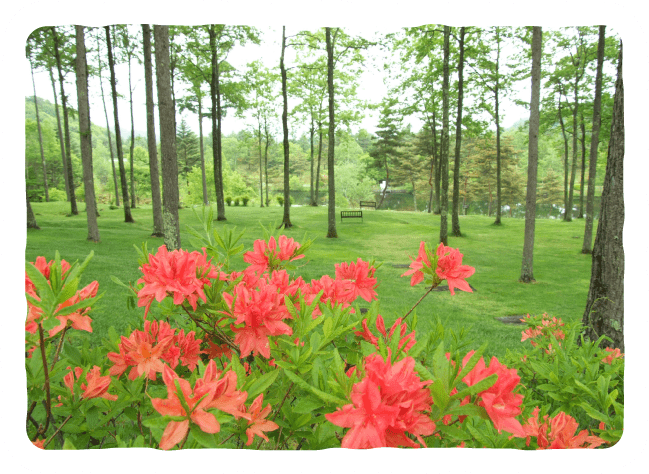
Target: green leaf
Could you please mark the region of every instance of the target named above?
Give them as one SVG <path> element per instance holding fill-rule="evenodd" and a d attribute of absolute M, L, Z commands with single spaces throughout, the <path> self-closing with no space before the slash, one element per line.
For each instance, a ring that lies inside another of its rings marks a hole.
<path fill-rule="evenodd" d="M 450 398 L 455 399 L 462 399 L 468 395 L 474 395 L 488 389 L 497 382 L 497 374 L 491 374 L 490 376 L 482 380 L 477 383 L 462 390 L 457 393 Z"/>
<path fill-rule="evenodd" d="M 159 416 L 154 416 L 156 417 L 149 418 L 142 421 L 143 425 L 149 428 L 158 429 L 165 429 L 169 421 L 163 417 Z"/>
<path fill-rule="evenodd" d="M 45 298 L 46 294 L 47 295 L 54 299 L 54 295 L 49 283 L 49 282 L 41 272 L 31 263 L 27 263 L 25 267 L 25 271 L 38 291 L 39 296 L 41 300 Z"/>
<path fill-rule="evenodd" d="M 292 372 L 288 370 L 284 370 L 285 373 L 289 379 L 301 388 L 309 391 L 324 401 L 335 405 L 341 407 L 349 403 L 345 400 L 340 398 L 322 391 L 314 387 Z"/>
<path fill-rule="evenodd" d="M 88 408 L 85 414 L 85 418 L 89 429 L 92 430 L 97 427 L 99 420 L 100 410 L 95 406 Z"/>
<path fill-rule="evenodd" d="M 443 412 L 447 405 L 449 400 L 449 396 L 446 388 L 439 381 L 435 381 L 429 388 L 435 405 Z"/>
<path fill-rule="evenodd" d="M 582 402 L 579 406 L 584 409 L 585 412 L 592 418 L 599 421 L 604 421 L 604 422 L 608 421 L 609 417 L 606 415 L 598 411 L 591 407 L 588 403 L 584 402 Z"/>
<path fill-rule="evenodd" d="M 64 443 L 62 449 L 65 450 L 75 450 L 77 449 L 69 438 L 64 439 Z"/>
<path fill-rule="evenodd" d="M 487 347 L 489 343 L 484 343 L 471 357 L 466 364 L 454 379 L 453 386 L 456 386 L 476 365 L 479 361 Z"/>
<path fill-rule="evenodd" d="M 73 305 L 67 306 L 58 310 L 55 314 L 55 316 L 63 316 L 71 314 L 77 312 L 77 310 L 86 308 L 91 306 L 98 300 L 103 296 L 103 292 L 101 295 L 98 295 L 92 298 L 85 299 Z"/>
<path fill-rule="evenodd" d="M 244 383 L 246 377 L 245 370 L 238 357 L 233 356 L 231 360 L 230 366 L 237 376 L 237 385 L 240 386 Z"/>
<path fill-rule="evenodd" d="M 440 343 L 435 351 L 433 358 L 433 374 L 435 377 L 435 384 L 442 383 L 442 388 L 438 388 L 441 394 L 443 389 L 447 397 L 450 390 L 449 384 L 450 372 L 450 362 L 445 355 L 444 344 Z"/>
<path fill-rule="evenodd" d="M 77 348 L 72 344 L 64 344 L 62 350 L 64 354 L 74 365 L 79 366 L 83 365 L 82 360 L 81 354 Z"/>
<path fill-rule="evenodd" d="M 420 339 L 420 340 L 416 342 L 414 346 L 410 348 L 408 352 L 408 356 L 416 359 L 422 351 L 426 348 L 428 340 L 424 339 Z"/>
<path fill-rule="evenodd" d="M 280 371 L 278 370 L 274 370 L 264 374 L 253 382 L 247 390 L 248 393 L 248 397 L 254 399 L 258 395 L 266 390 L 276 379 Z"/>
<path fill-rule="evenodd" d="M 192 423 L 190 432 L 192 437 L 202 446 L 206 448 L 210 448 L 214 449 L 219 447 L 216 441 L 214 434 L 209 434 L 204 432 L 196 425 Z"/>
<path fill-rule="evenodd" d="M 292 408 L 292 412 L 299 414 L 311 413 L 320 408 L 324 406 L 321 401 L 315 401 L 311 399 L 303 397 L 298 400 L 296 404 Z"/>
<path fill-rule="evenodd" d="M 58 295 L 57 300 L 57 304 L 60 304 L 66 301 L 75 295 L 79 284 L 79 280 L 80 279 L 76 278 L 72 280 L 67 282 L 66 283 L 62 290 Z"/>
<path fill-rule="evenodd" d="M 472 437 L 466 430 L 458 428 L 454 426 L 447 426 L 441 423 L 437 423 L 436 428 L 444 435 L 446 435 L 456 440 L 461 441 L 466 441 L 472 439 Z"/>

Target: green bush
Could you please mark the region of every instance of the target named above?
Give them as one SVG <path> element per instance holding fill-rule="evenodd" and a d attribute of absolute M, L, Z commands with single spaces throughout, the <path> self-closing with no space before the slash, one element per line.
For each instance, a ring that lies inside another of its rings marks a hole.
<path fill-rule="evenodd" d="M 250 199 L 248 196 L 242 196 L 241 198 L 243 206 L 247 206 Z"/>
<path fill-rule="evenodd" d="M 229 207 L 230 206 L 232 205 L 232 198 L 230 196 L 226 196 L 225 199 L 225 201 Z"/>
<path fill-rule="evenodd" d="M 283 196 L 279 195 L 277 195 L 276 198 L 279 205 L 279 206 L 283 206 L 284 202 L 284 200 Z"/>
<path fill-rule="evenodd" d="M 235 206 L 239 206 L 240 202 L 240 198 L 239 197 L 235 197 L 234 200 L 234 204 Z"/>
<path fill-rule="evenodd" d="M 52 188 L 50 189 L 49 190 L 49 198 L 51 202 L 55 202 L 66 201 L 67 197 L 66 192 L 56 188 Z"/>

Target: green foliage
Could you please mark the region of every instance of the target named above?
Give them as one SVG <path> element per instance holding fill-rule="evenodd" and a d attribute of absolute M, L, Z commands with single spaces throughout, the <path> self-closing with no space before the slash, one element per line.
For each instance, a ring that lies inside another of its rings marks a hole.
<path fill-rule="evenodd" d="M 50 188 L 49 191 L 49 195 L 50 201 L 55 202 L 62 202 L 67 200 L 66 191 L 55 188 Z"/>

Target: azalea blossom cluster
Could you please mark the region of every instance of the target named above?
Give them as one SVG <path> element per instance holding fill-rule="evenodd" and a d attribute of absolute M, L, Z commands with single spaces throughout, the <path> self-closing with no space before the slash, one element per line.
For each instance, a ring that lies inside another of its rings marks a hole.
<path fill-rule="evenodd" d="M 263 407 L 263 393 L 258 396 L 249 407 L 244 406 L 248 396 L 247 392 L 237 390 L 237 374 L 232 371 L 222 372 L 218 370 L 215 361 L 211 360 L 208 364 L 202 378 L 197 379 L 192 389 L 189 381 L 180 377 L 169 367 L 165 365 L 163 369 L 163 378 L 168 394 L 167 399 L 155 398 L 151 400 L 154 409 L 163 416 L 169 416 L 177 418 L 168 423 L 160 441 L 160 449 L 169 450 L 186 438 L 190 429 L 190 422 L 196 425 L 205 433 L 213 434 L 220 431 L 220 425 L 212 410 L 216 409 L 229 414 L 238 419 L 242 418 L 248 420 L 247 435 L 247 445 L 251 445 L 255 435 L 267 440 L 266 431 L 272 431 L 280 427 L 275 423 L 266 419 L 271 410 L 270 404 Z"/>
<path fill-rule="evenodd" d="M 387 333 L 383 317 L 379 313 L 376 320 L 376 328 L 386 342 L 389 343 L 398 327 L 400 340 L 398 346 L 398 350 L 402 350 L 406 352 L 415 345 L 415 330 L 407 334 L 407 326 L 405 322 L 402 323 L 402 318 L 397 318 Z M 379 348 L 378 337 L 373 334 L 369 329 L 367 319 L 363 319 L 362 324 L 363 329 L 355 332 L 354 334 L 374 345 L 377 349 Z"/>
<path fill-rule="evenodd" d="M 624 357 L 624 353 L 621 353 L 620 349 L 618 348 L 612 348 L 608 347 L 604 349 L 606 353 L 608 353 L 601 361 L 604 363 L 610 364 L 612 365 L 614 360 L 622 359 Z"/>
<path fill-rule="evenodd" d="M 320 293 L 320 302 L 331 306 L 340 305 L 344 308 L 350 306 L 359 296 L 369 301 L 376 298 L 374 268 L 359 258 L 356 263 L 343 263 L 336 266 L 336 278 L 325 275 L 321 278 L 307 283 L 300 277 L 292 280 L 284 269 L 260 272 L 260 268 L 270 268 L 253 264 L 241 273 L 233 272 L 228 278 L 232 280 L 239 280 L 231 291 L 222 294 L 226 309 L 223 314 L 234 320 L 229 327 L 235 335 L 234 342 L 240 349 L 240 358 L 252 354 L 270 358 L 270 336 L 293 335 L 292 327 L 285 321 L 293 319 L 286 305 L 286 298 L 290 298 L 293 305 L 299 309 L 299 296 L 301 295 L 307 305 L 311 305 Z M 291 244 L 284 253 L 279 253 L 277 258 L 293 255 L 289 250 L 299 244 L 280 239 L 280 247 Z M 317 305 L 311 314 L 314 319 L 322 313 Z M 256 241 L 255 249 L 270 248 L 270 244 L 265 247 Z M 254 260 L 249 256 L 248 261 Z"/>
<path fill-rule="evenodd" d="M 58 305 L 53 315 L 61 323 L 48 331 L 49 338 L 54 336 L 67 327 L 92 332 L 92 320 L 88 314 L 89 309 L 82 307 L 70 314 L 58 315 L 63 309 L 80 303 L 85 300 L 95 297 L 98 290 L 98 281 L 93 281 L 62 303 Z M 25 326 L 25 331 L 34 335 L 38 329 L 38 323 L 42 321 L 44 315 L 43 310 L 27 299 L 28 311 Z M 49 281 L 54 260 L 48 261 L 40 255 L 32 264 Z M 29 276 L 25 272 L 25 294 L 37 301 L 41 300 L 36 287 Z M 70 265 L 66 260 L 61 260 L 60 273 L 62 280 L 70 269 Z M 37 341 L 32 341 L 31 347 L 27 351 L 30 355 L 37 346 Z"/>
<path fill-rule="evenodd" d="M 70 391 L 71 394 L 74 394 L 74 390 L 75 380 L 80 381 L 84 378 L 87 383 L 81 382 L 80 384 L 81 392 L 81 398 L 89 399 L 94 398 L 103 398 L 110 401 L 116 401 L 119 396 L 108 393 L 108 391 L 111 381 L 110 375 L 105 376 L 101 376 L 101 368 L 96 365 L 83 376 L 83 368 L 79 367 L 72 369 L 68 365 L 67 369 L 69 372 L 64 376 L 63 381 L 65 385 Z"/>
<path fill-rule="evenodd" d="M 540 319 L 537 316 L 533 317 L 528 314 L 525 318 L 521 318 L 520 321 L 529 325 L 528 329 L 522 331 L 521 343 L 529 339 L 533 347 L 543 346 L 546 353 L 552 353 L 552 345 L 551 340 L 552 336 L 559 341 L 565 339 L 565 333 L 561 328 L 566 324 L 561 321 L 561 318 L 551 317 L 544 312 Z M 562 343 L 558 342 L 559 346 Z"/>
<path fill-rule="evenodd" d="M 186 301 L 191 305 L 192 309 L 196 309 L 198 300 L 206 301 L 204 287 L 211 285 L 210 279 L 225 279 L 225 275 L 220 272 L 218 267 L 211 264 L 211 260 L 207 259 L 205 247 L 203 253 L 196 251 L 190 252 L 180 249 L 169 252 L 165 245 L 161 245 L 155 255 L 148 255 L 148 262 L 143 264 L 140 269 L 144 275 L 136 283 L 145 285 L 138 291 L 138 306 L 145 307 L 145 319 L 154 299 L 160 302 L 168 296 L 172 296 L 174 305 L 179 305 Z"/>
<path fill-rule="evenodd" d="M 366 357 L 362 369 L 364 376 L 362 380 L 354 385 L 350 396 L 352 403 L 344 406 L 335 412 L 325 415 L 326 419 L 337 426 L 350 429 L 343 438 L 341 447 L 363 449 L 377 447 L 415 447 L 426 446 L 423 437 L 432 435 L 436 426 L 428 414 L 432 403 L 430 392 L 425 386 L 433 381 L 422 381 L 414 370 L 415 360 L 408 356 L 393 364 L 388 356 L 385 361 L 378 353 Z M 420 444 L 415 443 L 407 434 L 414 435 Z"/>
<path fill-rule="evenodd" d="M 264 239 L 257 239 L 253 244 L 253 251 L 246 252 L 243 257 L 245 262 L 250 264 L 250 271 L 261 273 L 268 272 L 284 267 L 285 263 L 303 258 L 305 254 L 299 254 L 300 244 L 292 238 L 289 238 L 281 234 L 277 240 L 272 235 L 267 243 Z"/>
<path fill-rule="evenodd" d="M 143 375 L 152 380 L 156 380 L 157 373 L 162 373 L 166 363 L 173 369 L 179 364 L 187 367 L 190 371 L 194 370 L 199 360 L 201 339 L 196 339 L 194 331 L 191 331 L 185 335 L 184 329 L 177 330 L 164 321 L 144 321 L 144 330 L 134 330 L 128 338 L 121 336 L 121 342 L 119 346 L 119 353 L 111 352 L 107 354 L 108 359 L 114 364 L 110 370 L 110 375 L 119 377 L 131 366 L 128 378 L 134 380 Z"/>
<path fill-rule="evenodd" d="M 400 276 L 411 276 L 411 286 L 414 286 L 425 280 L 427 284 L 437 287 L 442 281 L 446 280 L 451 294 L 455 294 L 454 289 L 459 289 L 468 292 L 473 292 L 470 286 L 465 280 L 475 273 L 475 268 L 467 265 L 462 264 L 463 255 L 458 249 L 454 249 L 446 246 L 442 243 L 439 244 L 434 254 L 426 245 L 423 240 L 420 244 L 419 252 L 417 258 L 411 260 L 410 269 Z"/>
<path fill-rule="evenodd" d="M 531 437 L 535 437 L 539 449 L 581 449 L 586 448 L 593 449 L 606 442 L 597 436 L 589 434 L 588 430 L 583 430 L 576 434 L 579 426 L 575 419 L 564 412 L 558 413 L 555 417 L 551 418 L 545 414 L 541 423 L 538 418 L 539 412 L 539 407 L 535 407 L 531 416 L 523 427 L 526 438 L 526 445 L 530 446 Z M 605 428 L 601 423 L 600 429 Z"/>

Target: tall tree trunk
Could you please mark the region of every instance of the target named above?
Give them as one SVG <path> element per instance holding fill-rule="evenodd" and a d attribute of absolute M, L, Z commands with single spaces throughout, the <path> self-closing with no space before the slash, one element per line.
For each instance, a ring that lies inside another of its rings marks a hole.
<path fill-rule="evenodd" d="M 538 158 L 538 141 L 540 114 L 540 87 L 542 44 L 542 27 L 533 27 L 532 53 L 531 90 L 528 154 L 528 170 L 526 204 L 525 220 L 524 243 L 520 282 L 528 283 L 535 281 L 533 273 L 533 256 L 535 233 L 536 199 Z"/>
<path fill-rule="evenodd" d="M 268 172 L 268 156 L 269 142 L 270 138 L 268 126 L 267 119 L 268 118 L 264 117 L 265 142 L 264 162 L 265 178 L 266 205 L 268 207 L 270 202 L 269 197 L 269 193 Z"/>
<path fill-rule="evenodd" d="M 432 130 L 433 136 L 433 167 L 435 170 L 435 181 L 434 186 L 435 190 L 434 195 L 434 199 L 433 214 L 440 214 L 440 197 L 441 189 L 440 191 L 441 179 L 441 169 L 440 165 L 441 159 L 437 144 L 436 113 L 434 109 L 433 114 L 433 126 Z M 440 147 L 441 149 L 441 142 Z"/>
<path fill-rule="evenodd" d="M 32 82 L 34 93 L 34 100 L 36 116 L 37 127 L 39 138 L 39 143 L 41 159 L 43 176 L 43 181 L 45 197 L 46 202 L 49 202 L 49 194 L 47 176 L 47 172 L 46 163 L 43 146 L 43 140 L 39 114 L 38 103 L 36 92 L 33 69 L 30 57 L 30 68 L 31 72 Z"/>
<path fill-rule="evenodd" d="M 570 220 L 567 216 L 569 215 L 568 200 L 568 167 L 569 163 L 568 152 L 568 142 L 565 129 L 565 125 L 563 119 L 561 103 L 561 98 L 562 94 L 560 90 L 558 111 L 560 124 L 564 143 L 564 206 L 565 208 L 563 221 Z"/>
<path fill-rule="evenodd" d="M 323 131 L 322 122 L 318 122 L 319 138 L 318 153 L 318 157 L 316 170 L 315 183 L 315 205 L 318 206 L 319 198 L 320 171 L 321 167 L 321 162 L 323 146 Z"/>
<path fill-rule="evenodd" d="M 27 221 L 27 228 L 36 229 L 40 229 L 40 228 L 37 223 L 28 197 L 26 192 L 26 199 Z"/>
<path fill-rule="evenodd" d="M 76 73 L 78 108 L 80 144 L 81 152 L 86 209 L 88 232 L 87 241 L 100 242 L 100 236 L 97 223 L 97 210 L 95 196 L 92 154 L 92 144 L 91 125 L 89 109 L 87 72 L 86 53 L 84 38 L 84 26 L 75 25 L 76 39 Z"/>
<path fill-rule="evenodd" d="M 58 71 L 64 122 L 65 145 L 67 168 L 67 173 L 69 188 L 69 197 L 72 215 L 78 215 L 77 205 L 76 200 L 71 157 L 71 150 L 69 124 L 67 106 L 67 99 L 64 90 L 64 82 L 62 70 L 61 61 L 59 50 L 59 39 L 55 27 L 52 27 L 52 33 L 54 41 L 54 50 Z"/>
<path fill-rule="evenodd" d="M 110 156 L 114 185 L 115 198 L 116 206 L 119 207 L 120 203 L 116 170 L 114 160 L 114 155 L 111 136 L 104 91 L 103 87 L 102 66 L 100 48 L 99 35 L 97 35 L 97 47 L 98 55 L 97 53 L 99 68 L 99 80 L 102 100 L 105 116 L 107 131 Z"/>
<path fill-rule="evenodd" d="M 200 153 L 201 165 L 202 181 L 203 203 L 205 206 L 209 205 L 209 201 L 207 188 L 206 175 L 204 154 L 203 135 L 203 130 L 202 126 L 203 120 L 202 105 L 202 101 L 201 94 L 197 94 L 198 105 L 199 127 L 199 139 Z"/>
<path fill-rule="evenodd" d="M 314 171 L 315 165 L 314 158 L 315 160 L 314 150 L 315 124 L 313 114 L 311 118 L 310 139 L 310 201 L 309 206 L 318 206 L 315 200 L 314 177 Z"/>
<path fill-rule="evenodd" d="M 176 147 L 175 112 L 171 96 L 171 86 L 169 62 L 169 37 L 168 26 L 154 25 L 154 31 L 157 93 L 159 108 L 159 117 L 161 140 L 161 157 L 163 188 L 163 207 L 164 241 L 168 250 L 179 249 L 181 245 L 178 214 L 179 202 L 178 175 Z"/>
<path fill-rule="evenodd" d="M 260 202 L 260 207 L 264 208 L 263 184 L 263 167 L 262 144 L 261 120 L 259 119 L 258 124 L 258 137 L 259 159 L 259 180 Z"/>
<path fill-rule="evenodd" d="M 585 178 L 586 156 L 586 138 L 585 123 L 583 113 L 580 114 L 581 142 L 581 149 L 582 153 L 581 162 L 581 169 L 580 192 L 580 198 L 579 211 L 578 218 L 584 218 L 584 190 Z"/>
<path fill-rule="evenodd" d="M 284 161 L 283 165 L 284 179 L 284 211 L 282 223 L 280 225 L 286 228 L 293 227 L 290 218 L 290 205 L 289 170 L 289 136 L 287 118 L 288 114 L 287 109 L 287 75 L 284 63 L 285 50 L 286 46 L 285 27 L 283 25 L 282 42 L 282 48 L 280 60 L 280 66 L 282 82 L 283 110 L 282 115 L 283 137 L 283 143 Z"/>
<path fill-rule="evenodd" d="M 120 174 L 120 178 L 125 219 L 125 222 L 130 223 L 134 222 L 131 212 L 129 203 L 128 188 L 123 156 L 122 144 L 118 113 L 117 96 L 115 75 L 111 41 L 110 26 L 105 26 L 110 73 L 111 75 L 111 87 L 113 102 L 115 128 L 116 144 L 118 159 Z"/>
<path fill-rule="evenodd" d="M 460 157 L 462 137 L 462 115 L 463 93 L 464 40 L 465 34 L 465 27 L 460 28 L 459 50 L 458 73 L 458 107 L 456 127 L 456 138 L 453 183 L 452 226 L 452 235 L 458 237 L 462 237 L 459 220 L 459 186 L 460 164 Z"/>
<path fill-rule="evenodd" d="M 499 29 L 500 28 L 496 27 L 497 54 L 496 67 L 495 101 L 496 140 L 496 162 L 497 166 L 496 195 L 496 219 L 494 223 L 496 226 L 501 224 L 502 203 L 501 201 L 502 195 L 502 187 L 501 176 L 502 172 L 501 157 L 501 133 L 499 109 L 499 70 L 500 54 L 501 50 L 500 43 Z"/>
<path fill-rule="evenodd" d="M 221 129 L 220 81 L 219 74 L 219 68 L 215 24 L 210 24 L 209 31 L 212 73 L 210 85 L 210 91 L 212 106 L 212 124 L 213 146 L 214 175 L 215 181 L 215 191 L 217 206 L 217 220 L 222 221 L 226 220 L 225 211 L 222 171 Z"/>
<path fill-rule="evenodd" d="M 384 164 L 386 172 L 386 176 L 385 185 L 382 190 L 381 194 L 381 198 L 378 204 L 377 205 L 376 209 L 381 209 L 386 195 L 390 180 L 389 171 L 388 159 L 387 154 L 384 154 Z"/>
<path fill-rule="evenodd" d="M 328 98 L 329 120 L 328 144 L 328 227 L 327 238 L 337 238 L 335 207 L 335 189 L 334 168 L 335 144 L 334 83 L 333 79 L 334 69 L 333 57 L 334 47 L 333 41 L 331 35 L 331 28 L 327 27 L 326 32 L 327 64 L 327 82 Z"/>
<path fill-rule="evenodd" d="M 51 68 L 49 68 L 49 73 L 53 91 L 57 121 L 57 127 L 63 167 L 63 171 L 65 186 L 67 200 L 70 201 L 70 188 L 68 180 L 68 166 L 66 158 L 65 146 L 64 141 L 58 104 L 58 95 L 56 91 L 56 86 L 54 76 Z"/>
<path fill-rule="evenodd" d="M 439 241 L 445 245 L 448 245 L 448 222 L 447 220 L 448 208 L 449 148 L 449 67 L 450 45 L 450 26 L 444 26 L 444 48 L 443 71 L 443 116 L 442 120 L 443 128 L 441 140 L 442 140 L 441 163 L 440 162 L 441 184 L 440 209 L 440 236 Z"/>
<path fill-rule="evenodd" d="M 582 249 L 582 253 L 587 254 L 591 253 L 592 237 L 592 232 L 594 217 L 594 205 L 595 183 L 597 161 L 599 140 L 599 135 L 601 124 L 601 104 L 602 78 L 604 54 L 605 42 L 605 26 L 600 24 L 599 32 L 595 94 L 593 108 L 593 120 L 590 145 L 589 164 L 588 189 L 586 203 L 586 213 L 584 239 Z"/>
<path fill-rule="evenodd" d="M 154 113 L 153 84 L 151 44 L 151 30 L 149 24 L 142 24 L 143 40 L 143 47 L 145 78 L 147 121 L 147 142 L 149 158 L 149 165 L 151 186 L 153 221 L 153 231 L 152 236 L 157 237 L 164 237 L 164 224 L 162 211 L 162 207 L 156 138 Z"/>
<path fill-rule="evenodd" d="M 131 54 L 129 50 L 128 59 L 129 83 L 129 98 L 130 108 L 131 130 L 131 139 L 129 155 L 130 171 L 130 180 L 131 202 L 131 208 L 135 209 L 136 207 L 135 185 L 134 180 L 134 140 L 135 136 L 134 131 L 133 102 L 133 92 L 131 76 Z"/>
<path fill-rule="evenodd" d="M 572 142 L 572 161 L 570 177 L 570 184 L 569 188 L 567 212 L 564 221 L 568 222 L 572 222 L 572 215 L 574 199 L 574 187 L 576 176 L 576 171 L 578 151 L 577 147 L 578 129 L 578 122 L 577 118 L 578 112 L 578 76 L 575 77 L 574 94 L 573 117 L 573 125 L 572 129 L 573 133 Z"/>
<path fill-rule="evenodd" d="M 624 90 L 622 72 L 622 45 L 620 42 L 617 77 L 607 163 L 601 202 L 600 216 L 592 256 L 592 266 L 590 286 L 586 307 L 582 321 L 586 336 L 593 341 L 604 335 L 612 339 L 612 343 L 607 341 L 602 341 L 602 346 L 618 348 L 624 353 L 624 270 L 623 227 L 624 223 L 623 170 L 625 130 L 624 125 Z"/>

